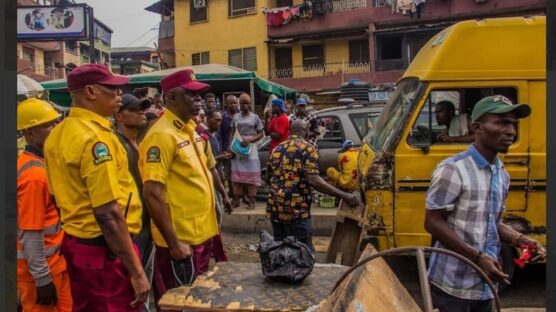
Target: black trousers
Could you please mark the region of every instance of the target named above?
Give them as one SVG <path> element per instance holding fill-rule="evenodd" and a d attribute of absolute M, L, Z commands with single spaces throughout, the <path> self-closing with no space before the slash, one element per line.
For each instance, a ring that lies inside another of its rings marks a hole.
<path fill-rule="evenodd" d="M 485 300 L 471 300 L 459 298 L 451 295 L 445 292 L 439 288 L 432 284 L 430 284 L 433 307 L 437 309 L 441 312 L 493 312 L 493 299 Z"/>
<path fill-rule="evenodd" d="M 309 217 L 301 220 L 297 220 L 291 223 L 286 223 L 276 222 L 272 221 L 273 236 L 275 241 L 280 241 L 284 239 L 288 236 L 294 236 L 298 241 L 302 242 L 308 246 L 314 253 L 315 250 L 312 241 L 312 218 Z"/>

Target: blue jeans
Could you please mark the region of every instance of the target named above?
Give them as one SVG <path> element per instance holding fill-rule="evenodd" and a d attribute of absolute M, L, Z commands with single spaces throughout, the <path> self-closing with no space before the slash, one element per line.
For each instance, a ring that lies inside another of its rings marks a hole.
<path fill-rule="evenodd" d="M 291 223 L 284 223 L 280 222 L 272 221 L 272 227 L 274 239 L 276 241 L 280 241 L 284 239 L 288 236 L 293 236 L 299 241 L 305 244 L 314 252 L 315 250 L 312 241 L 312 218 L 310 217 L 300 220 L 296 220 Z"/>

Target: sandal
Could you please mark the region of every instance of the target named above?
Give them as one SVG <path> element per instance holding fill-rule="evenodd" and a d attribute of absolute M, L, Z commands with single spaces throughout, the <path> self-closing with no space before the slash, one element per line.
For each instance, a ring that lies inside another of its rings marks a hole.
<path fill-rule="evenodd" d="M 248 211 L 249 210 L 253 210 L 255 209 L 255 205 L 254 202 L 249 202 L 247 206 Z"/>

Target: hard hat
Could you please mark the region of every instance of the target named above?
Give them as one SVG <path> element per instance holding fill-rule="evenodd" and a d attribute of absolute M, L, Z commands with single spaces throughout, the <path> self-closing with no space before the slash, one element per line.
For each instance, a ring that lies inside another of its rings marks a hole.
<path fill-rule="evenodd" d="M 33 127 L 56 120 L 61 116 L 50 104 L 44 101 L 35 98 L 31 98 L 19 103 L 17 107 L 17 129 L 18 131 L 26 129 Z"/>

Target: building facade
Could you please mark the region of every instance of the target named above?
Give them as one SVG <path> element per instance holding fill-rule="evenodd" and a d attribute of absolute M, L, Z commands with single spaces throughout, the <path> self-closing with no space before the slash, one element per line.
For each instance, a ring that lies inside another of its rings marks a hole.
<path fill-rule="evenodd" d="M 439 31 L 461 20 L 509 16 L 519 16 L 545 13 L 546 5 L 544 0 L 430 0 L 416 8 L 411 1 L 366 0 L 337 0 L 333 1 L 313 1 L 313 14 L 311 18 L 293 18 L 289 23 L 276 27 L 268 26 L 270 61 L 270 80 L 308 93 L 337 88 L 344 82 L 354 78 L 370 82 L 375 84 L 396 82 L 423 45 Z M 290 10 L 303 3 L 280 3 L 286 5 L 278 10 Z"/>
<path fill-rule="evenodd" d="M 160 58 L 156 49 L 149 47 L 121 47 L 117 48 L 112 48 L 111 53 L 111 68 L 114 73 L 118 73 L 124 75 L 136 74 L 160 70 Z"/>
<path fill-rule="evenodd" d="M 161 14 L 162 18 L 160 27 L 159 48 L 163 59 L 172 67 L 207 64 L 211 63 L 226 64 L 247 70 L 254 71 L 261 77 L 268 77 L 269 70 L 266 21 L 263 12 L 265 1 L 257 0 L 190 0 L 186 1 L 160 1 L 150 6 L 147 10 Z"/>
<path fill-rule="evenodd" d="M 411 0 L 317 0 L 313 1 L 293 0 L 162 0 L 145 9 L 162 14 L 159 49 L 164 57 L 171 61 L 171 67 L 212 63 L 227 64 L 254 71 L 261 76 L 301 92 L 316 93 L 327 90 L 338 89 L 342 83 L 355 78 L 375 84 L 396 82 L 423 45 L 439 31 L 459 21 L 480 18 L 545 14 L 546 4 L 543 0 L 430 0 L 417 5 Z"/>
<path fill-rule="evenodd" d="M 35 42 L 23 41 L 17 43 L 17 72 L 28 76 L 38 81 L 42 81 L 65 78 L 71 67 L 91 62 L 89 50 L 89 41 L 85 41 L 67 40 L 68 41 L 43 41 Z M 95 62 L 109 64 L 110 62 L 111 36 L 113 32 L 112 29 L 97 19 L 94 20 Z M 40 0 L 17 0 L 17 6 L 55 5 L 58 1 Z"/>

